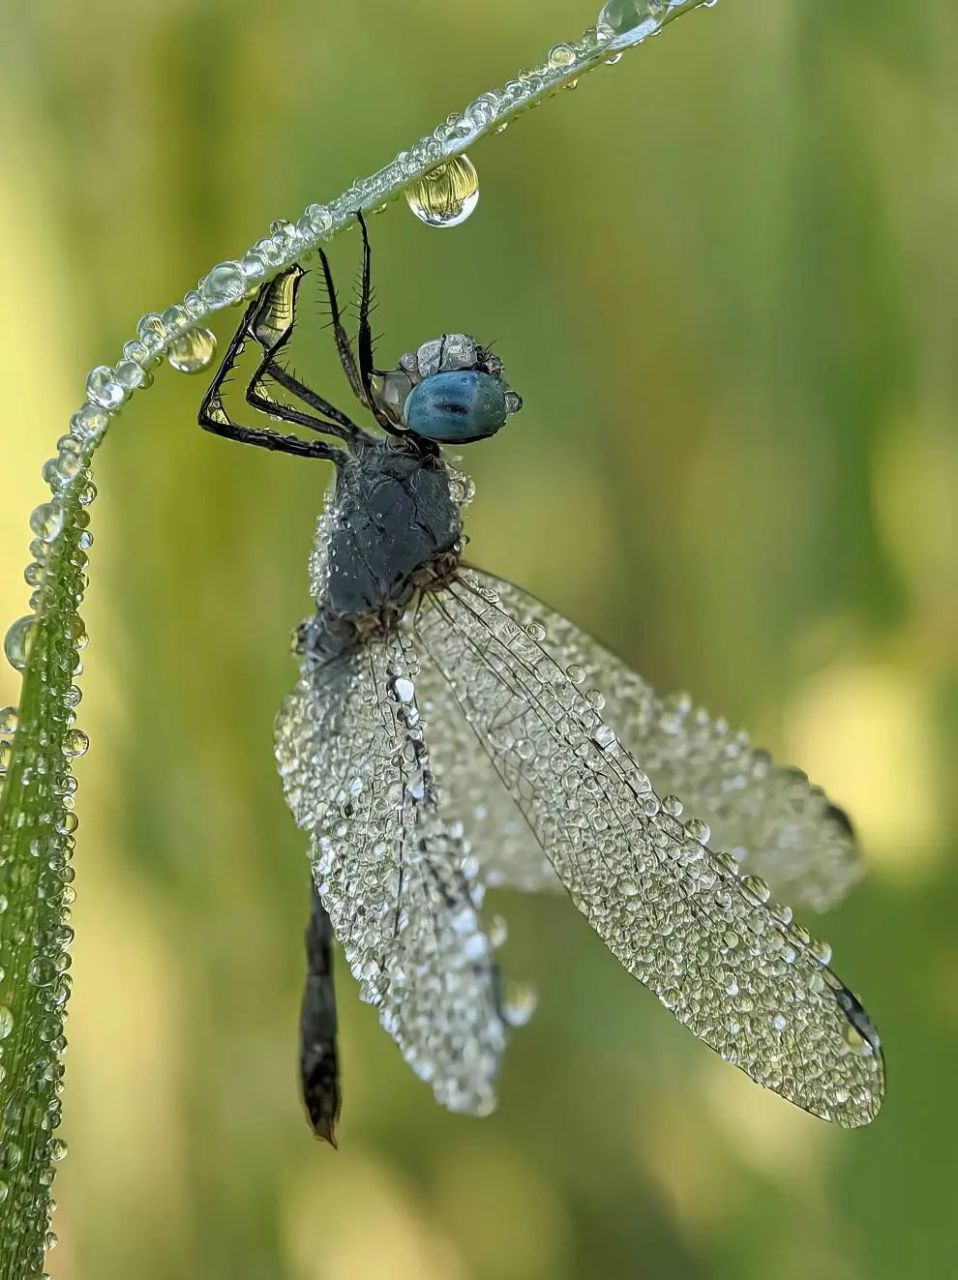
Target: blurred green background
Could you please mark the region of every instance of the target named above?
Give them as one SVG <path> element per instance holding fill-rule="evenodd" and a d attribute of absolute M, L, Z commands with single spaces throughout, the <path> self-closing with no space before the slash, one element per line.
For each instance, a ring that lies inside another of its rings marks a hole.
<path fill-rule="evenodd" d="M 203 383 L 167 372 L 117 422 L 100 457 L 83 723 L 94 743 L 81 767 L 75 958 L 65 1130 L 71 1152 L 59 1176 L 53 1277 L 339 1280 L 564 1280 L 571 1277 L 943 1277 L 957 1267 L 958 817 L 953 781 L 958 733 L 958 432 L 958 13 L 952 0 L 845 0 L 725 0 L 475 149 L 482 194 L 477 214 L 457 231 L 426 230 L 398 203 L 372 222 L 385 358 L 447 328 L 495 339 L 527 407 L 498 438 L 466 453 L 479 493 L 470 515 L 471 557 L 536 591 L 616 647 L 660 687 L 685 687 L 822 782 L 860 825 L 870 875 L 845 908 L 819 926 L 884 1034 L 890 1071 L 886 1109 L 868 1131 L 836 1132 L 757 1088 L 694 1041 L 624 974 L 565 902 L 500 899 L 511 925 L 504 963 L 541 986 L 540 1011 L 509 1049 L 497 1115 L 481 1122 L 440 1112 L 340 973 L 345 1108 L 338 1155 L 311 1140 L 297 1103 L 295 1040 L 307 903 L 305 845 L 286 812 L 271 757 L 271 717 L 294 676 L 288 634 L 308 609 L 305 562 L 326 468 L 225 445 L 194 426 Z M 240 254 L 271 220 L 336 194 L 463 104 L 595 18 L 583 0 L 323 4 L 310 0 L 172 0 L 160 5 L 5 0 L 0 58 L 2 468 L 0 610 L 6 622 L 24 611 L 28 511 L 43 494 L 38 470 L 80 399 L 86 369 L 116 356 L 140 312 L 172 302 L 218 259 Z M 346 399 L 317 316 L 300 330 L 295 363 L 336 399 Z M 347 293 L 360 246 L 352 233 L 332 246 Z M 0 704 L 17 700 L 17 676 L 0 666 Z M 217 322 L 221 344 L 238 315 Z"/>

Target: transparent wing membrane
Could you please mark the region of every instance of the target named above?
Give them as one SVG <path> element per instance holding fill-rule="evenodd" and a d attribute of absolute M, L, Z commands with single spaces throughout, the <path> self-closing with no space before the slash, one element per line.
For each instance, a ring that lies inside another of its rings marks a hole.
<path fill-rule="evenodd" d="M 464 716 L 452 689 L 434 662 L 423 661 L 419 683 L 423 712 L 428 728 L 430 752 L 441 787 L 443 803 L 464 822 L 471 856 L 475 859 L 483 883 L 489 887 L 506 887 L 529 892 L 561 891 L 562 887 L 516 802 L 502 784 L 494 764 Z"/>
<path fill-rule="evenodd" d="M 840 901 L 862 874 L 856 846 L 847 821 L 801 771 L 776 764 L 765 751 L 752 747 L 746 732 L 733 730 L 724 719 L 713 719 L 684 693 L 662 698 L 634 672 L 586 633 L 536 599 L 501 579 L 476 571 L 474 580 L 500 593 L 522 627 L 541 625 L 547 631 L 549 652 L 587 696 L 591 690 L 601 690 L 602 718 L 629 746 L 660 797 L 678 796 L 686 809 L 710 825 L 712 847 L 732 853 L 745 872 L 758 875 L 793 906 L 823 911 Z M 529 853 L 517 853 L 515 877 L 510 876 L 508 860 L 502 868 L 502 877 L 522 888 L 530 878 Z"/>
<path fill-rule="evenodd" d="M 277 718 L 276 751 L 287 799 L 299 825 L 310 832 L 315 884 L 364 998 L 378 1008 L 381 1020 L 419 1076 L 430 1083 L 439 1102 L 455 1111 L 483 1113 L 495 1106 L 494 1080 L 507 1036 L 499 1008 L 498 975 L 489 941 L 476 910 L 482 892 L 456 829 L 440 816 L 437 793 L 417 703 L 417 661 L 395 632 L 304 676 Z"/>
<path fill-rule="evenodd" d="M 414 635 L 425 666 L 439 672 L 486 759 L 575 903 L 617 958 L 702 1040 L 757 1081 L 818 1116 L 852 1127 L 873 1119 L 883 1091 L 883 1064 L 877 1035 L 857 1000 L 828 968 L 828 950 L 791 922 L 791 910 L 769 903 L 769 889 L 760 879 L 742 875 L 735 856 L 710 853 L 708 825 L 684 815 L 679 803 L 663 800 L 601 712 L 602 702 L 575 667 L 600 671 L 594 648 L 579 633 L 512 586 L 466 571 L 447 589 L 425 598 L 402 628 Z M 651 692 L 642 702 L 637 685 L 632 708 L 618 723 L 647 727 L 637 737 L 654 752 L 664 776 L 685 777 L 702 798 L 712 795 L 703 773 L 727 730 L 707 727 L 697 756 L 667 751 Z M 730 831 L 760 831 L 742 819 L 749 809 L 713 800 Z M 768 777 L 746 757 L 746 784 Z M 804 785 L 798 792 L 798 806 L 819 801 Z M 464 749 L 457 769 L 467 768 L 478 752 Z M 611 659 L 601 670 L 620 674 L 623 668 Z M 447 773 L 447 788 L 455 789 L 456 764 Z M 684 732 L 684 741 L 696 744 L 696 733 Z"/>

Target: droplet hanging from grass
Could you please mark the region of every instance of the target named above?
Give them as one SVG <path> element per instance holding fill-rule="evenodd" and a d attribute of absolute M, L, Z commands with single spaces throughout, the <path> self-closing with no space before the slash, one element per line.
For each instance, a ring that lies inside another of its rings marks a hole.
<path fill-rule="evenodd" d="M 669 8 L 667 0 L 608 0 L 600 12 L 597 23 L 598 33 L 608 39 L 629 35 L 638 40 L 658 28 L 663 13 Z"/>
<path fill-rule="evenodd" d="M 168 357 L 170 366 L 179 372 L 190 374 L 201 372 L 209 366 L 216 352 L 216 337 L 208 328 L 200 327 L 191 329 L 184 333 L 171 344 Z"/>
<path fill-rule="evenodd" d="M 635 45 L 656 34 L 672 19 L 686 12 L 699 7 L 713 7 L 718 0 L 608 0 L 598 15 L 596 27 L 599 38 L 610 45 L 615 52 Z"/>
<path fill-rule="evenodd" d="M 426 225 L 438 227 L 452 227 L 462 224 L 474 211 L 479 199 L 478 173 L 468 156 L 463 154 L 433 168 L 407 190 L 406 196 L 410 209 Z"/>
<path fill-rule="evenodd" d="M 32 642 L 36 622 L 36 618 L 32 613 L 17 620 L 9 627 L 4 640 L 4 649 L 7 660 L 14 669 L 20 671 L 24 669 Z"/>

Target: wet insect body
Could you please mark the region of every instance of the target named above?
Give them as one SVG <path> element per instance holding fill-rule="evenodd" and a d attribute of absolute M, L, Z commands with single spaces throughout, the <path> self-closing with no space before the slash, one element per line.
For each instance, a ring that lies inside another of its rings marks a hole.
<path fill-rule="evenodd" d="M 495 356 L 465 334 L 448 334 L 423 344 L 388 371 L 375 370 L 369 316 L 371 251 L 361 218 L 365 248 L 356 352 L 344 329 L 327 258 L 321 259 L 339 357 L 352 391 L 383 431 L 375 436 L 289 372 L 281 360 L 293 328 L 302 269 L 294 266 L 251 303 L 204 401 L 199 421 L 225 438 L 335 463 L 336 475 L 309 564 L 315 612 L 296 632 L 302 675 L 276 721 L 276 754 L 288 804 L 310 841 L 313 889 L 301 1057 L 304 1098 L 315 1132 L 333 1141 L 340 1103 L 331 953 L 335 935 L 361 988 L 410 1064 L 449 1109 L 482 1114 L 495 1105 L 494 1083 L 509 1033 L 530 1011 L 504 994 L 492 939 L 479 913 L 486 886 L 502 884 L 537 892 L 562 887 L 616 957 L 701 1039 L 756 1080 L 814 1114 L 853 1127 L 874 1118 L 885 1078 L 878 1036 L 859 1002 L 828 967 L 829 953 L 771 899 L 767 880 L 800 904 L 819 909 L 837 900 L 857 876 L 854 840 L 848 818 L 800 773 L 780 766 L 682 696 L 665 699 L 587 635 L 523 591 L 461 562 L 462 512 L 472 495 L 470 482 L 444 459 L 440 446 L 491 437 L 521 405 Z M 223 381 L 249 340 L 262 352 L 245 398 L 254 409 L 319 434 L 320 440 L 234 424 L 222 402 Z"/>

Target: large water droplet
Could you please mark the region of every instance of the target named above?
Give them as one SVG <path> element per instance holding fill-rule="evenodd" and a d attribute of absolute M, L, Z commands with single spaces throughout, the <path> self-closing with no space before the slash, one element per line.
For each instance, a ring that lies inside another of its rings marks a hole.
<path fill-rule="evenodd" d="M 71 729 L 64 735 L 63 744 L 63 754 L 69 757 L 80 757 L 89 749 L 89 737 L 81 729 Z"/>
<path fill-rule="evenodd" d="M 433 168 L 406 191 L 407 201 L 414 214 L 426 225 L 440 227 L 454 227 L 465 221 L 475 209 L 479 199 L 479 185 L 477 172 L 469 157 L 463 154 Z"/>
<path fill-rule="evenodd" d="M 7 660 L 15 670 L 22 671 L 26 664 L 32 642 L 36 620 L 35 616 L 31 614 L 20 618 L 9 627 L 4 640 L 4 650 Z"/>
<path fill-rule="evenodd" d="M 16 731 L 19 721 L 18 709 L 12 706 L 8 706 L 0 709 L 0 736 L 5 735 L 12 735 Z"/>
<path fill-rule="evenodd" d="M 52 542 L 63 528 L 65 514 L 63 507 L 58 503 L 43 503 L 36 507 L 30 516 L 30 525 L 33 532 L 44 542 Z"/>
<path fill-rule="evenodd" d="M 232 260 L 216 265 L 199 285 L 199 294 L 211 306 L 222 306 L 238 301 L 243 295 L 247 286 L 246 277 L 240 264 Z"/>
<path fill-rule="evenodd" d="M 14 1024 L 13 1013 L 5 1006 L 0 1006 L 0 1040 L 4 1040 L 11 1034 Z"/>
<path fill-rule="evenodd" d="M 87 382 L 87 396 L 89 400 L 105 409 L 116 410 L 122 405 L 128 394 L 127 390 L 116 380 L 113 369 L 108 366 L 98 366 L 90 372 Z"/>
<path fill-rule="evenodd" d="M 216 337 L 209 329 L 201 327 L 187 331 L 175 340 L 169 348 L 169 365 L 181 373 L 192 374 L 200 372 L 209 366 L 216 352 Z"/>
<path fill-rule="evenodd" d="M 671 6 L 668 0 L 609 0 L 600 12 L 596 25 L 599 36 L 608 40 L 624 36 L 629 36 L 628 44 L 637 43 L 659 28 L 662 18 Z"/>

